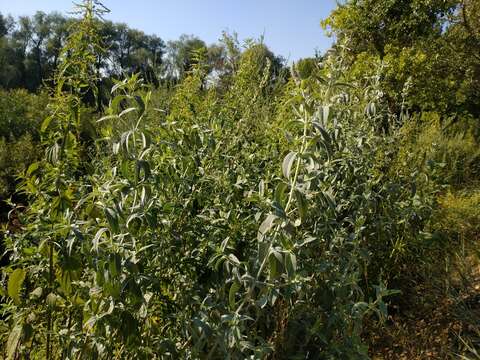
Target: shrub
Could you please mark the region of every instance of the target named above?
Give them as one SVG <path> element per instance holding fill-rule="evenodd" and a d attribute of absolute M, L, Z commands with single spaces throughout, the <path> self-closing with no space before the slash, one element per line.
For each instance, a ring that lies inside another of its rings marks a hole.
<path fill-rule="evenodd" d="M 23 230 L 5 237 L 11 264 L 3 269 L 3 294 L 8 300 L 3 307 L 10 330 L 6 344 L 6 357 L 77 358 L 267 358 L 367 358 L 367 349 L 360 338 L 364 318 L 372 313 L 384 320 L 386 313 L 385 297 L 394 293 L 383 286 L 408 261 L 414 258 L 430 216 L 434 189 L 427 170 L 392 172 L 404 154 L 391 148 L 400 135 L 394 116 L 389 113 L 376 75 L 350 85 L 341 52 L 326 57 L 319 73 L 307 79 L 292 78 L 286 87 L 272 68 L 272 60 L 261 45 L 253 44 L 243 53 L 226 89 L 207 88 L 201 57 L 173 92 L 167 115 L 152 106 L 152 93 L 137 75 L 115 83 L 109 105 L 91 133 L 88 157 L 83 136 L 88 111 L 81 104 L 82 95 L 95 92 L 95 64 L 99 38 L 96 31 L 98 4 L 90 0 L 80 6 L 84 15 L 64 48 L 49 108 L 51 112 L 42 123 L 45 157 L 27 167 L 21 188 L 29 197 L 29 208 L 18 216 Z"/>

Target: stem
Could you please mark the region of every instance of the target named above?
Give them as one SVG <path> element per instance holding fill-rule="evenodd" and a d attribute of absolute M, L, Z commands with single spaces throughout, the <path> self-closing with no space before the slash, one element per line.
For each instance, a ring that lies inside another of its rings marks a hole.
<path fill-rule="evenodd" d="M 49 360 L 51 359 L 51 343 L 52 321 L 52 311 L 51 307 L 47 304 L 48 308 L 47 317 L 47 329 L 46 352 L 46 359 Z M 53 243 L 50 243 L 49 252 L 49 294 L 52 290 L 53 286 Z"/>
<path fill-rule="evenodd" d="M 290 184 L 290 191 L 288 200 L 285 209 L 285 213 L 287 213 L 290 206 L 292 202 L 294 192 L 298 178 L 299 173 L 300 169 L 300 161 L 301 161 L 300 157 L 297 157 L 296 165 L 295 170 L 294 176 Z M 307 141 L 308 119 L 308 115 L 306 110 L 304 108 L 304 124 L 303 131 L 302 142 L 300 150 L 299 155 L 303 154 L 305 152 Z M 278 232 L 278 228 L 281 226 L 277 224 L 274 234 L 269 243 L 267 254 L 263 260 L 261 265 L 257 273 L 257 281 L 262 272 L 267 260 L 274 241 Z M 305 97 L 304 93 L 301 94 Z"/>
<path fill-rule="evenodd" d="M 295 170 L 294 177 L 291 183 L 291 187 L 288 200 L 285 209 L 285 213 L 287 213 L 292 201 L 293 197 L 294 189 L 295 189 L 299 173 L 300 165 L 300 157 L 297 157 L 296 166 Z M 301 149 L 299 154 L 303 154 L 305 151 L 306 146 L 307 130 L 308 129 L 307 124 L 307 117 L 306 110 L 304 110 L 305 114 L 304 119 L 304 127 L 303 132 Z"/>

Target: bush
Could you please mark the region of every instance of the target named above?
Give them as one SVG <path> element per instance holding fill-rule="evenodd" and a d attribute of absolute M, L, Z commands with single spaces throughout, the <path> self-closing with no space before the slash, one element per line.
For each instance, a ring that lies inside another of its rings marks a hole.
<path fill-rule="evenodd" d="M 439 209 L 435 217 L 435 223 L 434 228 L 448 235 L 453 239 L 462 239 L 474 244 L 474 241 L 479 239 L 480 235 L 480 191 L 478 187 L 470 186 L 469 188 L 460 190 L 454 192 L 450 191 L 439 197 Z"/>
<path fill-rule="evenodd" d="M 30 163 L 37 159 L 39 155 L 37 145 L 40 139 L 39 132 L 41 122 L 45 116 L 48 97 L 42 93 L 37 95 L 28 93 L 26 90 L 12 90 L 10 91 L 0 90 L 0 197 L 6 198 L 10 196 L 14 193 L 16 184 L 16 177 L 27 168 Z"/>
<path fill-rule="evenodd" d="M 95 64 L 98 48 L 94 0 L 80 6 L 85 16 L 67 42 L 50 101 L 50 114 L 42 124 L 45 157 L 27 167 L 20 189 L 30 198 L 29 209 L 19 215 L 23 231 L 5 237 L 11 263 L 3 269 L 4 314 L 11 332 L 2 335 L 7 357 L 76 358 L 305 358 L 311 356 L 319 358 L 364 359 L 369 354 L 361 338 L 363 322 L 371 314 L 386 319 L 385 297 L 394 294 L 383 285 L 419 269 L 433 237 L 426 233 L 435 204 L 437 185 L 431 180 L 442 168 L 437 151 L 431 151 L 430 139 L 444 139 L 436 123 L 415 135 L 418 123 L 399 128 L 395 115 L 390 113 L 377 74 L 350 84 L 341 49 L 328 55 L 317 73 L 305 79 L 293 76 L 287 84 L 274 68 L 274 60 L 261 44 L 250 44 L 221 90 L 206 86 L 202 55 L 172 94 L 161 94 L 154 102 L 169 106 L 166 114 L 153 107 L 152 94 L 137 75 L 115 83 L 108 108 L 89 135 L 92 140 L 87 150 L 82 139 L 90 114 L 81 104 L 82 95 L 95 92 Z M 467 153 L 457 140 L 443 140 L 443 151 L 454 149 L 460 157 Z M 455 164 L 451 164 L 452 180 L 458 176 Z M 406 147 L 397 149 L 401 139 Z"/>

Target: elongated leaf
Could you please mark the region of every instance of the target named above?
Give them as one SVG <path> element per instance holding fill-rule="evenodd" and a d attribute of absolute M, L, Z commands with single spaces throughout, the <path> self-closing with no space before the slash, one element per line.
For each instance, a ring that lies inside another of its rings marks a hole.
<path fill-rule="evenodd" d="M 296 190 L 295 192 L 295 196 L 298 210 L 301 220 L 303 221 L 306 219 L 308 211 L 308 205 L 307 201 L 305 197 L 300 191 Z"/>
<path fill-rule="evenodd" d="M 106 228 L 102 228 L 98 230 L 92 241 L 92 251 L 94 251 L 98 252 L 98 249 L 101 236 L 109 229 Z"/>
<path fill-rule="evenodd" d="M 285 196 L 285 191 L 288 187 L 287 183 L 281 182 L 276 186 L 274 194 L 274 200 L 283 206 L 285 206 L 285 201 L 286 203 Z"/>
<path fill-rule="evenodd" d="M 234 309 L 235 305 L 235 296 L 238 290 L 240 289 L 241 285 L 236 281 L 234 281 L 231 286 L 229 292 L 229 304 L 232 309 Z"/>
<path fill-rule="evenodd" d="M 297 156 L 297 153 L 292 151 L 293 152 L 291 152 L 285 156 L 284 161 L 283 159 L 282 170 L 283 174 L 287 179 L 290 178 L 291 170 L 293 164 Z"/>
<path fill-rule="evenodd" d="M 119 113 L 119 115 L 117 116 L 121 117 L 133 111 L 138 110 L 134 107 L 129 107 L 131 108 L 128 108 Z"/>
<path fill-rule="evenodd" d="M 99 122 L 100 122 L 112 119 L 116 119 L 120 117 L 117 115 L 106 115 L 108 116 L 101 117 L 101 118 L 96 121 Z"/>
<path fill-rule="evenodd" d="M 41 128 L 41 130 L 40 130 L 42 133 L 46 131 L 46 130 L 50 124 L 53 118 L 52 116 L 47 116 L 49 117 L 46 117 L 42 123 Z"/>
<path fill-rule="evenodd" d="M 262 223 L 259 228 L 257 237 L 259 241 L 262 240 L 263 236 L 270 230 L 273 225 L 275 220 L 277 217 L 277 216 L 273 214 L 269 214 L 265 220 Z"/>
<path fill-rule="evenodd" d="M 113 231 L 114 232 L 118 232 L 119 228 L 118 216 L 114 209 L 110 208 L 106 208 L 104 212 L 107 220 L 110 226 L 110 227 Z"/>
<path fill-rule="evenodd" d="M 22 333 L 22 326 L 18 323 L 12 330 L 9 335 L 6 348 L 7 352 L 7 360 L 11 360 L 15 359 L 15 357 Z"/>
<path fill-rule="evenodd" d="M 323 110 L 322 113 L 323 117 L 322 119 L 324 124 L 326 124 L 329 118 L 330 107 L 327 105 L 325 106 L 323 106 L 322 109 Z"/>
<path fill-rule="evenodd" d="M 291 277 L 295 274 L 297 266 L 295 254 L 291 253 L 287 253 L 286 255 L 285 253 L 285 264 L 287 272 L 289 277 Z"/>
<path fill-rule="evenodd" d="M 228 259 L 229 259 L 231 263 L 235 264 L 236 266 L 240 265 L 240 261 L 239 260 L 234 254 L 230 254 L 228 255 Z"/>
<path fill-rule="evenodd" d="M 39 163 L 37 162 L 32 163 L 28 168 L 27 171 L 27 176 L 29 176 L 33 174 L 39 167 Z"/>
<path fill-rule="evenodd" d="M 145 111 L 145 107 L 146 109 L 145 103 L 142 97 L 137 95 L 134 97 L 139 107 L 139 114 L 142 115 Z"/>
<path fill-rule="evenodd" d="M 16 305 L 20 304 L 20 291 L 25 278 L 25 270 L 18 268 L 17 269 L 13 271 L 9 278 L 8 285 L 8 294 L 14 301 Z"/>

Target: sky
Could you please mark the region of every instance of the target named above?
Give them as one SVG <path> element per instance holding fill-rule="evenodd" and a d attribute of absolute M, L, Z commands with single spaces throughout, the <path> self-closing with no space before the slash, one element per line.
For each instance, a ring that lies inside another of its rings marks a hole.
<path fill-rule="evenodd" d="M 102 3 L 112 11 L 104 18 L 117 22 L 123 22 L 148 34 L 156 34 L 165 41 L 177 39 L 183 33 L 196 35 L 209 44 L 217 42 L 223 31 L 237 32 L 240 40 L 264 36 L 264 41 L 274 53 L 281 55 L 290 61 L 314 55 L 316 50 L 322 52 L 329 48 L 332 40 L 325 35 L 320 25 L 320 21 L 327 17 L 336 4 L 336 0 L 103 0 Z M 39 10 L 46 12 L 57 11 L 65 14 L 72 9 L 72 2 L 68 0 L 0 0 L 0 13 L 10 14 L 15 17 L 21 15 L 31 15 Z"/>

